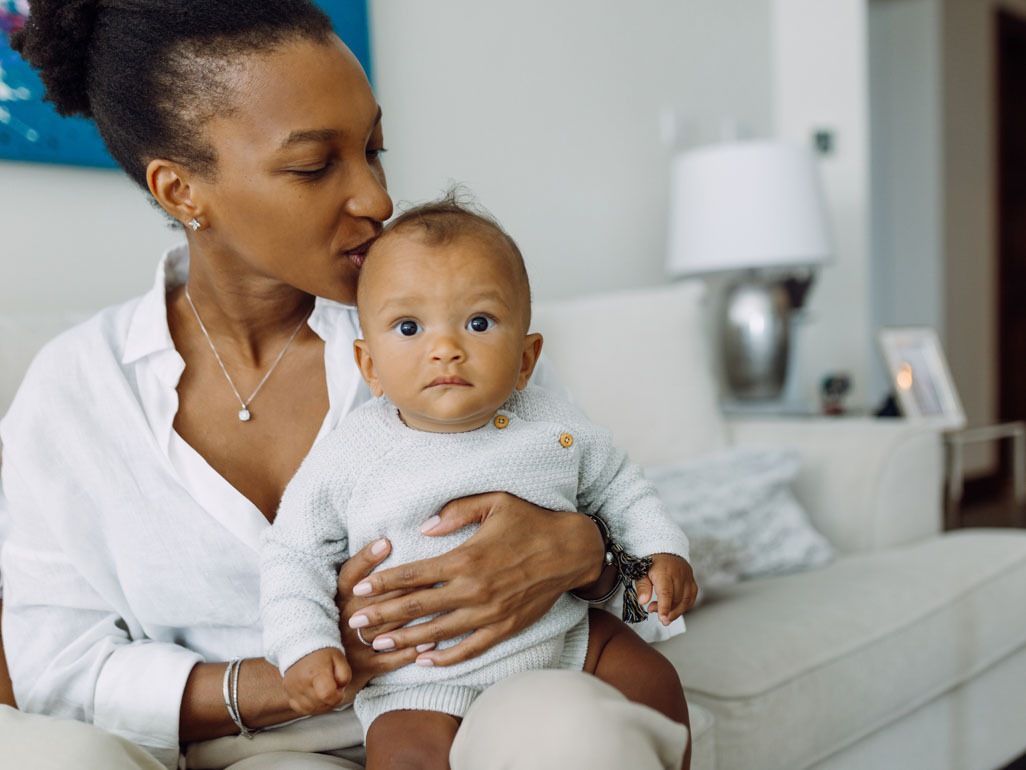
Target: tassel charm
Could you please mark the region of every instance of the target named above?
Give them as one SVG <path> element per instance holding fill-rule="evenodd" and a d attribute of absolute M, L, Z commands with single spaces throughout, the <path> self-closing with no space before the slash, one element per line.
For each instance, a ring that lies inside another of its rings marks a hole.
<path fill-rule="evenodd" d="M 624 590 L 622 619 L 626 622 L 637 623 L 647 619 L 647 610 L 638 601 L 635 581 L 645 576 L 653 563 L 652 556 L 637 557 L 627 551 L 619 544 L 612 540 L 608 526 L 603 519 L 593 514 L 585 513 L 597 526 L 606 546 L 605 560 L 607 565 L 615 566 L 617 573 L 617 580 L 612 589 L 605 596 L 587 600 L 593 604 L 601 604 L 610 599 L 622 585 Z"/>
<path fill-rule="evenodd" d="M 652 556 L 640 557 L 635 556 L 624 550 L 618 543 L 610 543 L 609 547 L 613 554 L 618 572 L 618 577 L 624 588 L 622 619 L 629 623 L 636 623 L 644 621 L 648 614 L 646 608 L 642 606 L 638 600 L 636 585 L 637 580 L 646 576 L 653 562 Z"/>

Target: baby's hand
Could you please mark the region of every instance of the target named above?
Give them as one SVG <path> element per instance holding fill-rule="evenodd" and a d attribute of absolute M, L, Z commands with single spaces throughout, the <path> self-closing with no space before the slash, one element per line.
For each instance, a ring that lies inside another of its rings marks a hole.
<path fill-rule="evenodd" d="M 298 714 L 309 715 L 330 711 L 342 703 L 345 689 L 351 678 L 351 669 L 343 652 L 334 648 L 323 648 L 315 651 L 301 658 L 286 670 L 284 677 L 284 686 L 289 699 L 289 707 Z"/>
<path fill-rule="evenodd" d="M 680 616 L 693 605 L 697 595 L 697 587 L 690 564 L 683 558 L 669 554 L 654 554 L 653 563 L 646 576 L 636 581 L 636 586 L 639 603 L 643 605 L 653 599 L 647 608 L 649 613 L 656 611 L 664 627 Z"/>

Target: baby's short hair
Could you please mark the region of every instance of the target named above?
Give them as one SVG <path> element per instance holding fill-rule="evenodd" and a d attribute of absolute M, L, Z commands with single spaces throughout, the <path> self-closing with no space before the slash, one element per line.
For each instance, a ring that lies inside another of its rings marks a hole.
<path fill-rule="evenodd" d="M 452 243 L 463 237 L 478 238 L 504 254 L 507 258 L 513 279 L 519 284 L 525 307 L 525 333 L 530 325 L 531 292 L 529 280 L 523 256 L 517 244 L 492 215 L 472 201 L 467 195 L 451 188 L 442 198 L 418 205 L 404 211 L 386 226 L 378 240 L 383 240 L 392 235 L 412 234 L 428 246 L 436 247 Z"/>

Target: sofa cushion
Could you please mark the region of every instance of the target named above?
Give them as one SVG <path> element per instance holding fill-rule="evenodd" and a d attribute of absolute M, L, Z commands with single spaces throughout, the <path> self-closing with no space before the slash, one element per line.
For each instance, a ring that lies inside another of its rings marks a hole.
<path fill-rule="evenodd" d="M 689 712 L 692 749 L 692 770 L 712 770 L 716 769 L 714 729 L 714 719 L 709 711 L 696 704 L 689 704 Z"/>
<path fill-rule="evenodd" d="M 805 767 L 899 718 L 1026 645 L 1026 612 L 1021 611 L 1026 589 L 1026 531 L 963 530 L 902 548 L 850 555 L 821 570 L 739 583 L 687 618 L 688 633 L 657 645 L 679 670 L 689 698 L 714 714 L 717 762 L 722 767 L 766 770 Z"/>
<path fill-rule="evenodd" d="M 532 329 L 545 337 L 543 351 L 562 382 L 591 419 L 611 429 L 615 443 L 628 451 L 634 461 L 647 465 L 690 458 L 725 447 L 727 432 L 719 407 L 704 325 L 705 285 L 699 282 L 689 281 L 668 286 L 633 290 L 534 304 Z"/>

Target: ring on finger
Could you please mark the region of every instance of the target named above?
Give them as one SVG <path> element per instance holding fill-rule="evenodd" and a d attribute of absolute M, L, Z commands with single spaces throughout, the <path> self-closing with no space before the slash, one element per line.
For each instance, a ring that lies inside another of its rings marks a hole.
<path fill-rule="evenodd" d="M 366 646 L 373 646 L 372 643 L 367 641 L 362 635 L 362 629 L 357 628 L 356 631 L 359 641 L 363 643 Z"/>

